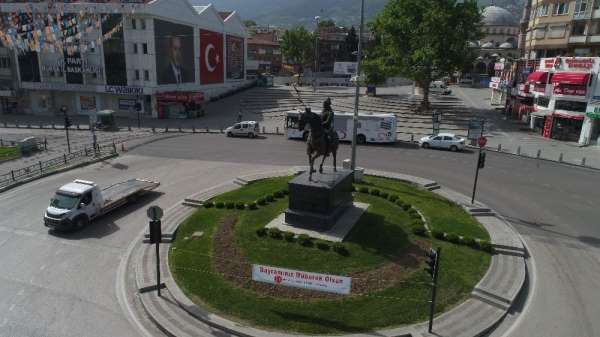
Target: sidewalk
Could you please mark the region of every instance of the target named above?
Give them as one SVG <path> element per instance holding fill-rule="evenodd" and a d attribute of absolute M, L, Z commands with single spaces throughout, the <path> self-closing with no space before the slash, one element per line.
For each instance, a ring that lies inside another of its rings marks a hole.
<path fill-rule="evenodd" d="M 428 334 L 425 323 L 368 333 L 348 335 L 346 337 L 378 336 L 383 337 L 409 337 L 438 336 L 467 337 L 478 336 L 488 330 L 503 318 L 516 297 L 525 281 L 526 268 L 525 264 L 526 252 L 519 236 L 510 226 L 483 205 L 479 203 L 473 212 L 487 210 L 478 219 L 488 230 L 496 249 L 489 270 L 473 291 L 471 298 L 447 312 L 436 317 L 434 321 L 434 334 Z M 166 335 L 182 337 L 189 336 L 209 336 L 304 337 L 304 335 L 291 334 L 261 330 L 220 317 L 194 304 L 178 287 L 169 271 L 168 253 L 170 244 L 161 249 L 161 269 L 166 287 L 159 298 L 155 291 L 136 295 L 138 310 L 134 313 L 140 317 L 148 316 Z M 149 245 L 142 245 L 141 240 L 128 258 L 129 270 L 135 270 L 135 278 L 129 277 L 121 281 L 127 283 L 127 288 L 132 291 L 155 283 L 155 264 L 154 249 Z M 163 218 L 164 233 L 173 233 L 179 224 L 188 216 L 194 212 L 195 208 L 181 204 L 173 208 Z M 201 204 L 204 200 L 239 187 L 233 180 L 198 193 L 186 199 Z M 367 174 L 381 175 L 409 181 L 425 186 L 435 185 L 434 181 L 405 175 L 367 170 Z M 272 172 L 238 178 L 234 180 L 246 182 L 267 177 L 293 173 L 304 168 L 292 168 L 288 170 Z M 469 198 L 441 187 L 433 192 L 462 204 L 466 202 L 470 205 Z M 132 303 L 129 307 L 136 307 L 136 303 Z"/>

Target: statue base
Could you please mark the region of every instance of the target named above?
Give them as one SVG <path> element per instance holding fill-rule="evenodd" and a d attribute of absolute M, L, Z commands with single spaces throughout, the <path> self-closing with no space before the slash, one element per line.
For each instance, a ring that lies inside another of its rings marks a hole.
<path fill-rule="evenodd" d="M 289 225 L 314 230 L 327 230 L 332 228 L 340 217 L 348 207 L 352 205 L 352 191 L 353 175 L 352 171 L 343 170 L 335 172 L 331 170 L 326 170 L 322 173 L 313 173 L 312 181 L 310 180 L 308 171 L 301 174 L 288 183 L 289 189 L 289 208 L 285 210 L 285 223 Z"/>

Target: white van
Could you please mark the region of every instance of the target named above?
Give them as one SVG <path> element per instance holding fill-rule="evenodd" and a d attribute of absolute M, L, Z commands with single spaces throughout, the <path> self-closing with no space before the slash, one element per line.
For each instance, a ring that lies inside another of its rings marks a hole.
<path fill-rule="evenodd" d="M 447 95 L 451 94 L 451 91 L 446 84 L 442 81 L 435 81 L 430 84 L 430 88 L 429 89 L 430 93 L 445 95 Z"/>

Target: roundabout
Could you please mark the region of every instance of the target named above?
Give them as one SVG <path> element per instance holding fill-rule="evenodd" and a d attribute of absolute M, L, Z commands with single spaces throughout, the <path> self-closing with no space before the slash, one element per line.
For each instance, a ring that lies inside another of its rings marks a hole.
<path fill-rule="evenodd" d="M 163 256 L 162 268 L 166 272 L 168 296 L 175 303 L 201 322 L 236 335 L 257 336 L 295 334 L 351 334 L 376 331 L 386 336 L 401 332 L 422 330 L 428 316 L 431 293 L 431 278 L 424 270 L 425 251 L 433 247 L 442 248 L 438 297 L 435 310 L 438 329 L 448 322 L 463 324 L 447 317 L 458 311 L 464 316 L 465 308 L 474 310 L 472 319 L 481 321 L 476 312 L 486 315 L 485 323 L 495 323 L 502 318 L 524 281 L 524 259 L 512 257 L 514 276 L 508 273 L 509 279 L 497 280 L 498 272 L 506 274 L 507 262 L 498 263 L 498 254 L 491 254 L 494 246 L 500 250 L 499 240 L 519 241 L 518 236 L 511 228 L 487 231 L 486 221 L 477 221 L 462 204 L 463 200 L 454 192 L 443 189 L 428 190 L 432 182 L 420 178 L 382 172 L 368 171 L 362 181 L 354 184 L 353 199 L 369 206 L 343 242 L 334 242 L 264 227 L 288 206 L 287 184 L 302 168 L 293 169 L 237 178 L 233 182 L 222 184 L 186 199 L 184 203 L 195 207 L 180 205 L 175 219 L 167 220 L 165 225 L 175 238 Z M 350 294 L 344 295 L 257 282 L 252 279 L 253 264 L 350 278 L 352 282 Z M 161 298 L 149 293 L 140 296 L 145 310 L 161 328 L 173 335 L 186 335 L 159 315 Z M 141 288 L 153 279 L 149 249 L 139 249 L 137 285 Z M 490 284 L 508 289 L 509 298 L 494 302 L 503 289 L 485 289 Z M 480 323 L 473 325 L 482 332 L 490 328 Z M 490 307 L 492 311 L 483 311 L 481 306 Z"/>

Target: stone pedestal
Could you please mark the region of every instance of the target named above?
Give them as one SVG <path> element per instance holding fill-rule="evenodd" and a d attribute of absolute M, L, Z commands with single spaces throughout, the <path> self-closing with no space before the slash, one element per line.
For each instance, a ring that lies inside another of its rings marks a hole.
<path fill-rule="evenodd" d="M 289 207 L 285 212 L 285 222 L 290 225 L 313 230 L 319 230 L 324 231 L 330 229 L 349 206 L 352 205 L 352 190 L 353 176 L 352 171 L 345 170 L 334 172 L 331 170 L 326 170 L 323 174 L 313 173 L 312 181 L 309 180 L 309 173 L 305 172 L 300 175 L 289 182 Z"/>

